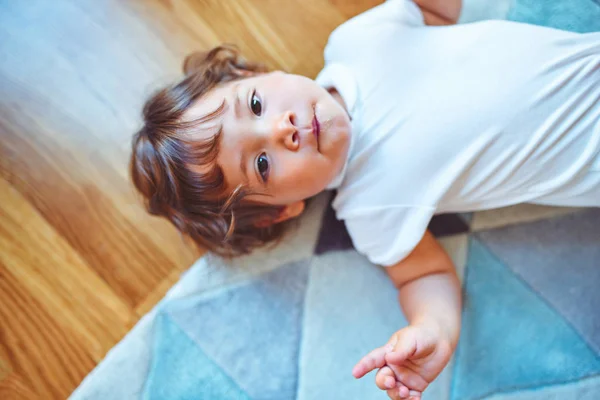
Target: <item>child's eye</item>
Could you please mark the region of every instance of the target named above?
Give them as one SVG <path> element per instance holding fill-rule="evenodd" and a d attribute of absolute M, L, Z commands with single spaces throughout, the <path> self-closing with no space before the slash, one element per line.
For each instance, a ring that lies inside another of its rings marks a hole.
<path fill-rule="evenodd" d="M 260 174 L 263 181 L 264 182 L 266 182 L 268 178 L 269 168 L 269 162 L 267 157 L 265 153 L 262 153 L 257 159 L 256 164 L 258 171 Z"/>
<path fill-rule="evenodd" d="M 257 116 L 261 116 L 262 112 L 262 104 L 260 99 L 257 95 L 255 90 L 254 90 L 251 97 L 250 106 L 252 112 Z"/>

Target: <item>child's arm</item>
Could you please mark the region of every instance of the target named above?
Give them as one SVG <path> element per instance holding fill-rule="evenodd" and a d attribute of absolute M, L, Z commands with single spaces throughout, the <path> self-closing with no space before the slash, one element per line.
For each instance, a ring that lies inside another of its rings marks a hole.
<path fill-rule="evenodd" d="M 449 256 L 428 230 L 422 239 L 408 257 L 395 265 L 385 269 L 392 281 L 399 290 L 399 300 L 405 315 L 411 324 L 415 322 L 426 320 L 434 320 L 443 324 L 452 337 L 457 340 L 460 329 L 461 305 L 461 290 L 454 266 Z"/>
<path fill-rule="evenodd" d="M 427 232 L 414 250 L 407 258 L 386 270 L 394 283 L 400 289 L 399 300 L 402 308 L 409 322 L 409 326 L 395 333 L 386 345 L 374 350 L 362 359 L 355 367 L 353 371 L 354 376 L 359 378 L 374 369 L 381 368 L 376 377 L 376 383 L 382 389 L 387 390 L 392 399 L 400 398 L 399 393 L 408 395 L 409 390 L 413 396 L 418 396 L 443 369 L 449 360 L 456 346 L 460 331 L 461 304 L 460 285 L 450 258 L 431 234 Z"/>
<path fill-rule="evenodd" d="M 457 22 L 460 15 L 462 4 L 462 0 L 413 0 L 421 10 L 424 16 L 425 22 L 428 25 L 449 25 L 454 24 Z"/>

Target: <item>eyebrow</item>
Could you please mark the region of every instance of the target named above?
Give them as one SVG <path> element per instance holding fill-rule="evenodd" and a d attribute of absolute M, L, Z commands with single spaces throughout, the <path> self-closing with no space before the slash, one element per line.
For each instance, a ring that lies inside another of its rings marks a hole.
<path fill-rule="evenodd" d="M 242 151 L 240 162 L 240 168 L 245 176 L 247 181 L 249 181 L 247 171 L 247 159 L 246 152 Z"/>
<path fill-rule="evenodd" d="M 239 83 L 236 83 L 233 87 L 232 92 L 233 90 L 234 96 L 234 105 L 233 103 L 234 112 L 236 119 L 240 119 L 241 117 L 241 101 L 240 101 L 238 89 L 239 89 Z"/>

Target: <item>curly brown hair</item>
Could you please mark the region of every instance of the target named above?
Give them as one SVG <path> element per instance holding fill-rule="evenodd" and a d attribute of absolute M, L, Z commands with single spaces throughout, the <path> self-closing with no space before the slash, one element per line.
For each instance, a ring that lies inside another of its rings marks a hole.
<path fill-rule="evenodd" d="M 250 73 L 267 72 L 263 65 L 248 62 L 242 58 L 237 49 L 231 46 L 219 46 L 206 53 L 193 53 L 186 58 L 183 65 L 184 77 L 181 81 L 158 91 L 146 102 L 143 111 L 144 125 L 133 137 L 130 172 L 134 185 L 143 196 L 149 213 L 165 217 L 180 231 L 191 238 L 198 246 L 223 256 L 234 256 L 248 253 L 255 248 L 280 238 L 286 227 L 286 223 L 258 226 L 256 222 L 265 218 L 274 219 L 282 208 L 243 200 L 250 193 L 242 186 L 238 186 L 231 194 L 226 192 L 227 185 L 222 169 L 215 163 L 219 151 L 220 129 L 212 138 L 205 140 L 192 140 L 194 128 L 219 116 L 223 109 L 223 105 L 211 113 L 193 121 L 186 121 L 184 115 L 187 110 L 217 85 L 242 79 Z"/>

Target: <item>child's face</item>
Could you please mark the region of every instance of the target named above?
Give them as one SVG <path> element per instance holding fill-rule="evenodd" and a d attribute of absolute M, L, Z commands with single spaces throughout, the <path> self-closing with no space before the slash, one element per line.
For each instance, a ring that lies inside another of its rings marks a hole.
<path fill-rule="evenodd" d="M 230 192 L 242 183 L 254 192 L 265 193 L 270 196 L 260 196 L 249 199 L 274 205 L 290 205 L 315 195 L 323 190 L 333 180 L 343 167 L 349 147 L 350 121 L 344 108 L 332 95 L 309 78 L 277 72 L 256 75 L 216 87 L 191 108 L 186 115 L 186 120 L 200 118 L 214 112 L 224 102 L 223 114 L 205 124 L 207 129 L 200 129 L 199 138 L 210 138 L 216 133 L 218 126 L 222 125 L 220 148 L 217 162 L 223 170 Z"/>

